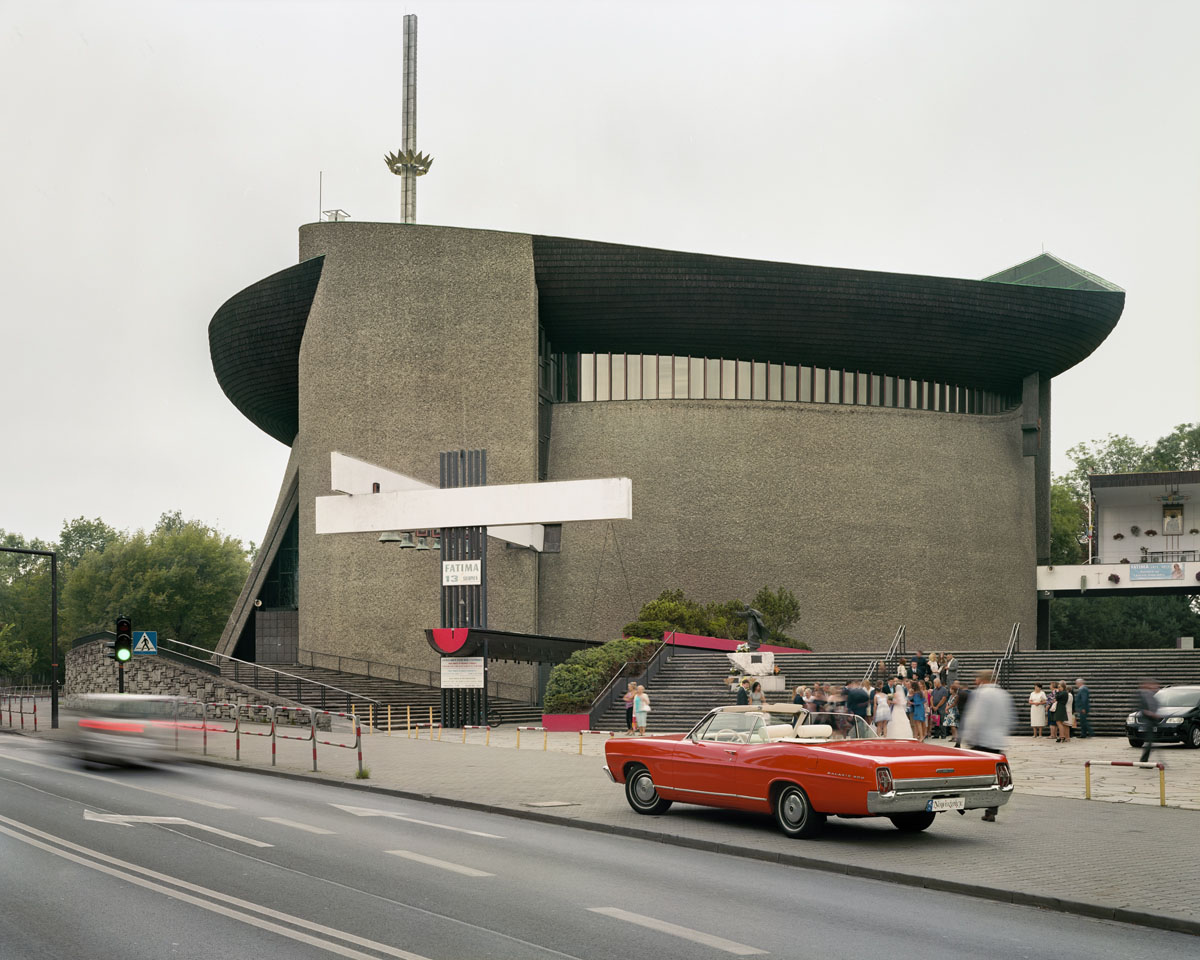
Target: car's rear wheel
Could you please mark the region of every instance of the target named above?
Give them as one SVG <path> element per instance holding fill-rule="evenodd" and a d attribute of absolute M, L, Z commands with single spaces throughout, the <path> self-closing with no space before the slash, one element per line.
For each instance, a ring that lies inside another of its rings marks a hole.
<path fill-rule="evenodd" d="M 923 811 L 891 815 L 890 819 L 895 827 L 902 832 L 919 832 L 928 828 L 934 821 L 937 813 Z"/>
<path fill-rule="evenodd" d="M 1193 725 L 1188 730 L 1185 737 L 1185 743 L 1189 748 L 1196 749 L 1200 749 L 1200 725 Z"/>
<path fill-rule="evenodd" d="M 774 806 L 774 813 L 777 824 L 786 835 L 795 838 L 809 838 L 816 835 L 822 828 L 826 819 L 825 815 L 814 811 L 805 792 L 798 785 L 788 784 L 781 789 L 776 796 Z"/>
<path fill-rule="evenodd" d="M 649 772 L 645 767 L 640 766 L 630 770 L 626 777 L 625 790 L 627 801 L 635 812 L 646 815 L 656 815 L 666 812 L 673 802 L 660 796 Z"/>

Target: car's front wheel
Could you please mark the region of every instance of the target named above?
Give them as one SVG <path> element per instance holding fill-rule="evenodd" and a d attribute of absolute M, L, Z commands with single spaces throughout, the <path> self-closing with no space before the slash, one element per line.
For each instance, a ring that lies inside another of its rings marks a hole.
<path fill-rule="evenodd" d="M 786 835 L 795 838 L 809 838 L 816 835 L 825 823 L 826 816 L 814 811 L 805 792 L 798 785 L 790 784 L 783 787 L 776 796 L 774 807 L 774 813 L 777 824 Z"/>
<path fill-rule="evenodd" d="M 1143 741 L 1140 739 L 1132 737 L 1128 737 L 1128 742 L 1130 746 L 1135 748 L 1139 748 L 1143 746 Z"/>
<path fill-rule="evenodd" d="M 1190 727 L 1186 733 L 1184 742 L 1189 748 L 1196 749 L 1200 749 L 1200 723 Z"/>
<path fill-rule="evenodd" d="M 932 812 L 920 811 L 908 813 L 896 814 L 890 817 L 893 824 L 897 829 L 903 832 L 919 832 L 928 828 L 935 820 L 936 814 Z"/>
<path fill-rule="evenodd" d="M 625 785 L 625 792 L 628 803 L 635 812 L 646 815 L 656 815 L 666 812 L 673 802 L 660 796 L 649 772 L 645 767 L 639 766 L 628 773 Z"/>

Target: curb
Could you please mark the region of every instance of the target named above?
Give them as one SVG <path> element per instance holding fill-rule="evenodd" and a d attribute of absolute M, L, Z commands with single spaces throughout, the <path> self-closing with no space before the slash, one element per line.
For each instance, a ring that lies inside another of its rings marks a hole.
<path fill-rule="evenodd" d="M 425 802 L 654 842 L 680 847 L 860 878 L 909 886 L 919 885 L 925 889 L 974 897 L 992 901 L 1032 907 L 1093 919 L 1100 919 L 1200 936 L 1200 922 L 1119 907 L 1107 907 L 1080 901 L 1051 897 L 933 877 L 899 876 L 894 872 L 796 854 L 766 852 L 746 849 L 731 843 L 690 838 L 631 827 L 563 817 L 539 811 L 525 810 L 334 778 L 318 773 L 300 773 L 238 764 L 216 758 L 186 757 L 183 762 L 248 772 L 290 780 L 319 783 L 351 790 Z"/>

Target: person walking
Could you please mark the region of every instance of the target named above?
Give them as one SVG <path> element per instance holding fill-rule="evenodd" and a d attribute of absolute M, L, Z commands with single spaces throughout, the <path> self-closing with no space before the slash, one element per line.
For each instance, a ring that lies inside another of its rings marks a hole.
<path fill-rule="evenodd" d="M 973 749 L 995 754 L 1003 754 L 1007 737 L 1013 724 L 1014 714 L 1012 700 L 1006 692 L 994 683 L 993 671 L 983 670 L 976 675 L 976 686 L 969 700 L 962 727 L 963 740 Z M 987 807 L 982 817 L 985 822 L 995 822 L 999 807 Z"/>
<path fill-rule="evenodd" d="M 635 721 L 638 735 L 642 736 L 646 735 L 648 715 L 651 710 L 649 698 L 643 685 L 637 685 L 634 702 Z"/>
<path fill-rule="evenodd" d="M 1077 678 L 1075 694 L 1075 712 L 1078 719 L 1078 738 L 1090 738 L 1092 734 L 1089 717 L 1090 711 L 1090 691 L 1083 678 Z"/>
<path fill-rule="evenodd" d="M 868 711 L 869 697 L 858 680 L 851 680 L 844 686 L 846 707 L 847 711 L 866 720 Z"/>
<path fill-rule="evenodd" d="M 1033 689 L 1028 698 L 1028 703 L 1030 707 L 1030 724 L 1033 731 L 1033 738 L 1041 738 L 1043 735 L 1042 731 L 1046 724 L 1047 714 L 1046 708 L 1047 698 L 1045 693 L 1040 684 L 1035 684 Z"/>
<path fill-rule="evenodd" d="M 1157 694 L 1159 687 L 1157 681 L 1148 678 L 1143 680 L 1140 686 L 1138 698 L 1140 722 L 1139 729 L 1139 735 L 1143 743 L 1143 751 L 1140 758 L 1141 762 L 1148 762 L 1155 742 L 1157 726 L 1160 716 Z"/>
<path fill-rule="evenodd" d="M 630 681 L 627 685 L 627 690 L 622 699 L 625 707 L 625 714 L 627 729 L 626 734 L 631 736 L 634 732 L 633 726 L 634 718 L 634 708 L 633 701 L 636 694 L 636 683 Z"/>

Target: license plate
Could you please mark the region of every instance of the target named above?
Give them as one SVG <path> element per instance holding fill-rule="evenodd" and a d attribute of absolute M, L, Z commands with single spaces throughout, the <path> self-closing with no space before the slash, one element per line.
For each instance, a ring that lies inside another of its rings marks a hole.
<path fill-rule="evenodd" d="M 965 809 L 965 798 L 959 797 L 947 797 L 930 799 L 927 804 L 926 812 L 938 812 L 961 809 Z"/>

